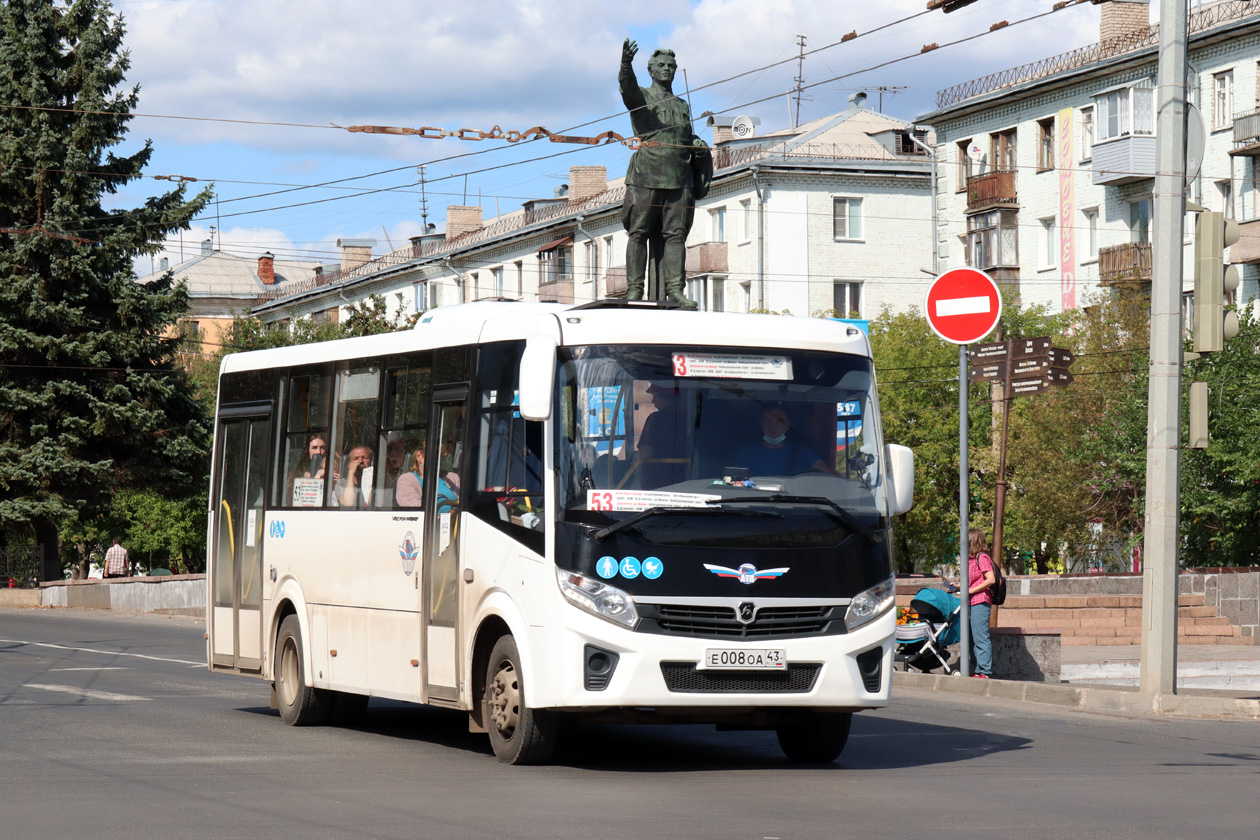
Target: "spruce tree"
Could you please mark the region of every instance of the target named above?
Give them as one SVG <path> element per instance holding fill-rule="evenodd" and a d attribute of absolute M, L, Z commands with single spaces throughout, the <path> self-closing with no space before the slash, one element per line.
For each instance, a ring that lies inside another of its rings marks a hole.
<path fill-rule="evenodd" d="M 187 201 L 182 185 L 133 209 L 107 208 L 105 198 L 140 177 L 153 152 L 150 141 L 129 156 L 113 151 L 124 139 L 140 89 L 122 87 L 130 61 L 123 47 L 124 25 L 107 0 L 8 0 L 0 3 L 0 532 L 31 534 L 42 550 L 42 579 L 62 577 L 57 529 L 71 519 L 101 516 L 123 488 L 149 488 L 170 496 L 190 493 L 205 482 L 209 424 L 176 360 L 171 328 L 187 310 L 187 294 L 168 277 L 144 287 L 134 282 L 133 259 L 157 251 L 167 234 L 185 228 L 211 197 L 208 190 Z"/>

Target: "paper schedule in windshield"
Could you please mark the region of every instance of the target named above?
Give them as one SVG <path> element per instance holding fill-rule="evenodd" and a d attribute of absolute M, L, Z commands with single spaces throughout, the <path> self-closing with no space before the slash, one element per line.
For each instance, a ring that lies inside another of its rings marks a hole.
<path fill-rule="evenodd" d="M 790 359 L 783 356 L 679 353 L 672 353 L 673 370 L 675 377 L 692 377 L 791 381 L 793 377 L 792 363 Z"/>
<path fill-rule="evenodd" d="M 629 490 L 593 490 L 588 490 L 587 509 L 594 511 L 617 512 L 635 512 L 660 507 L 705 507 L 708 501 L 722 497 L 709 494 L 684 493 Z"/>

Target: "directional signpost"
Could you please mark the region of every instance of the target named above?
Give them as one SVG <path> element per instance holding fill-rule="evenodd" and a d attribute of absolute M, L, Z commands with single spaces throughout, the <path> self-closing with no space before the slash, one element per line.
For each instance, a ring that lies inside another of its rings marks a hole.
<path fill-rule="evenodd" d="M 968 268 L 951 270 L 938 276 L 929 288 L 925 302 L 925 312 L 931 329 L 944 340 L 959 345 L 960 480 L 959 486 L 960 536 L 959 549 L 960 582 L 965 586 L 965 571 L 968 565 L 969 496 L 968 435 L 968 360 L 967 345 L 985 338 L 996 326 L 1001 314 L 1002 299 L 997 284 L 984 272 Z M 960 668 L 966 675 L 970 668 L 969 597 L 962 597 L 960 623 Z"/>

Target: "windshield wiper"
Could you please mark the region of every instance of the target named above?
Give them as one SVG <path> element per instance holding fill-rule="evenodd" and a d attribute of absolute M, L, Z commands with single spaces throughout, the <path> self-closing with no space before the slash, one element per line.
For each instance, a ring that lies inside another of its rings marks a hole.
<path fill-rule="evenodd" d="M 614 523 L 595 532 L 593 536 L 596 541 L 603 542 L 612 534 L 622 529 L 630 527 L 650 517 L 663 514 L 678 515 L 713 515 L 723 513 L 722 509 L 691 507 L 653 507 Z M 742 511 L 737 515 L 746 516 L 757 516 L 782 518 L 782 514 L 772 512 L 752 511 Z"/>
<path fill-rule="evenodd" d="M 819 496 L 803 496 L 777 493 L 764 496 L 746 496 L 708 500 L 706 504 L 715 506 L 744 503 L 796 503 L 813 504 L 829 508 L 840 520 L 847 527 L 864 537 L 870 543 L 875 545 L 879 540 L 875 533 L 864 525 L 849 511 L 831 499 Z"/>

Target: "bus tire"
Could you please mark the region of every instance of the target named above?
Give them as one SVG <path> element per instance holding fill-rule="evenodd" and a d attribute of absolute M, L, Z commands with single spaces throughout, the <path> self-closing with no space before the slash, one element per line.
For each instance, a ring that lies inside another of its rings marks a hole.
<path fill-rule="evenodd" d="M 516 765 L 545 763 L 554 751 L 558 730 L 558 721 L 555 713 L 530 709 L 526 704 L 518 649 L 513 636 L 506 635 L 499 638 L 492 650 L 487 666 L 484 701 L 484 718 L 493 750 L 500 762 Z"/>
<path fill-rule="evenodd" d="M 826 713 L 801 710 L 801 712 L 787 712 L 780 719 L 776 728 L 777 737 L 781 748 L 790 761 L 803 763 L 828 763 L 836 760 L 845 748 L 851 727 L 852 713 Z"/>
<path fill-rule="evenodd" d="M 282 720 L 288 725 L 297 726 L 317 725 L 326 722 L 330 702 L 326 692 L 309 685 L 305 671 L 303 643 L 301 637 L 299 620 L 297 614 L 291 614 L 282 621 L 277 636 L 275 658 L 275 687 L 278 706 Z"/>

